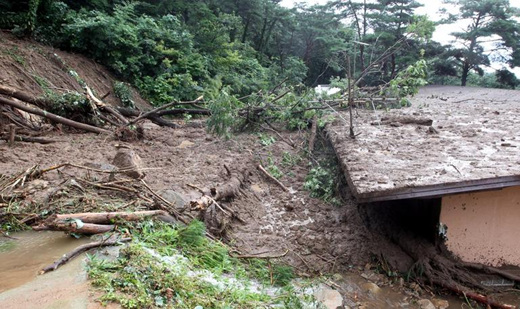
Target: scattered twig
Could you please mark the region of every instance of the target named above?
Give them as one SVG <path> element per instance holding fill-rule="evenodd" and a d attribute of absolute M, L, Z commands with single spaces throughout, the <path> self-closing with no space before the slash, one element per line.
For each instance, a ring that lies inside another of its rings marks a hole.
<path fill-rule="evenodd" d="M 232 255 L 232 257 L 239 258 L 249 259 L 250 258 L 267 259 L 280 258 L 286 256 L 289 251 L 290 250 L 286 250 L 284 253 L 275 255 L 261 255 L 265 253 L 266 252 L 262 253 L 253 254 L 237 255 Z"/>
<path fill-rule="evenodd" d="M 267 130 L 274 132 L 278 137 L 279 138 L 287 144 L 293 148 L 297 148 L 296 147 L 293 141 L 289 139 L 290 140 L 285 139 L 276 129 L 274 129 L 270 123 L 266 121 L 265 123 L 266 123 L 268 127 L 261 125 L 261 128 Z"/>
<path fill-rule="evenodd" d="M 138 122 L 138 121 L 148 117 L 149 116 L 157 113 L 157 112 L 165 109 L 175 105 L 179 103 L 180 102 L 173 102 L 166 104 L 159 107 L 143 114 L 140 116 L 125 124 L 127 126 L 132 125 Z M 193 101 L 188 102 L 190 103 L 196 103 L 200 102 L 203 98 L 203 96 L 200 96 L 200 97 Z"/>
<path fill-rule="evenodd" d="M 289 189 L 283 185 L 280 181 L 275 178 L 268 172 L 265 169 L 262 165 L 258 165 L 258 169 L 268 178 L 276 184 L 285 191 L 288 192 L 289 192 Z"/>

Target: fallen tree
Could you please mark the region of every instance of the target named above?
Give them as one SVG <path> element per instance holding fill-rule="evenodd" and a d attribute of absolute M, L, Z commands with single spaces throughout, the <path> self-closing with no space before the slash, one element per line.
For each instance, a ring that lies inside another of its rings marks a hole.
<path fill-rule="evenodd" d="M 32 114 L 40 116 L 48 119 L 52 121 L 82 130 L 89 132 L 100 134 L 111 134 L 111 131 L 101 128 L 78 122 L 59 116 L 41 109 L 32 107 L 1 97 L 0 98 L 0 104 L 8 105 L 26 112 Z"/>
<path fill-rule="evenodd" d="M 33 226 L 33 230 L 39 231 L 43 230 L 66 231 L 64 232 L 87 234 L 97 234 L 109 232 L 114 230 L 115 226 L 113 223 L 119 221 L 137 221 L 152 217 L 154 217 L 162 221 L 170 223 L 175 222 L 175 219 L 169 215 L 166 211 L 160 210 L 154 210 L 152 211 L 122 212 L 86 213 L 68 214 L 53 215 L 39 225 Z"/>

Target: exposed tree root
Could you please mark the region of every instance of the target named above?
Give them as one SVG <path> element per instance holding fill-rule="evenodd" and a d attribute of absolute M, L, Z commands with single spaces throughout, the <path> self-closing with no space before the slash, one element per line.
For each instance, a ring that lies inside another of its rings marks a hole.
<path fill-rule="evenodd" d="M 202 195 L 199 199 L 190 201 L 191 211 L 199 211 L 199 219 L 204 222 L 212 234 L 223 236 L 226 228 L 230 220 L 235 219 L 243 223 L 245 222 L 234 210 L 227 206 L 220 203 L 218 203 L 232 200 L 240 194 L 241 188 L 248 178 L 248 170 L 243 170 L 239 172 L 231 172 L 227 166 L 225 167 L 230 178 L 226 182 L 218 186 L 209 189 L 209 192 L 193 185 L 188 185 L 198 190 Z"/>
<path fill-rule="evenodd" d="M 394 244 L 388 247 L 374 248 L 374 252 L 381 257 L 381 264 L 386 268 L 399 271 L 423 285 L 437 286 L 467 297 L 481 303 L 497 308 L 517 308 L 513 306 L 497 302 L 483 294 L 493 290 L 483 285 L 480 281 L 478 276 L 484 273 L 498 275 L 516 282 L 520 282 L 518 277 L 498 269 L 482 265 L 462 262 L 448 251 L 443 242 L 438 236 L 430 234 L 431 229 L 424 229 L 424 225 L 428 225 L 426 218 L 436 217 L 427 215 L 423 218 L 417 217 L 421 214 L 435 213 L 436 206 L 422 202 L 420 206 L 413 203 L 407 204 L 401 201 L 399 205 L 389 204 L 382 205 L 376 204 L 359 205 L 359 209 L 369 229 L 390 240 Z M 418 229 L 417 225 L 421 225 Z"/>

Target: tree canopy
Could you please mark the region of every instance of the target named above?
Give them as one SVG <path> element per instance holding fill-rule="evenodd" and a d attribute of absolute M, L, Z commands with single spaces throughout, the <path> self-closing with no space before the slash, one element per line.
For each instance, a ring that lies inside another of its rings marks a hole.
<path fill-rule="evenodd" d="M 282 81 L 292 85 L 316 86 L 347 75 L 349 60 L 362 85 L 370 86 L 387 84 L 419 59 L 422 53 L 429 64 L 429 80 L 436 82 L 448 82 L 459 76 L 464 86 L 472 71 L 482 74 L 483 68 L 492 61 L 500 60 L 512 67 L 520 64 L 519 38 L 519 24 L 511 17 L 518 16 L 518 10 L 511 7 L 508 0 L 449 0 L 460 8 L 460 12 L 449 20 L 466 19 L 470 22 L 466 31 L 453 33 L 464 47 L 444 46 L 426 39 L 433 30 L 433 24 L 423 23 L 424 36 L 411 35 L 410 26 L 422 20 L 414 11 L 421 5 L 415 0 L 363 0 L 331 1 L 325 5 L 307 6 L 302 3 L 291 9 L 280 6 L 278 0 L 254 0 L 246 1 L 224 0 L 197 0 L 189 2 L 176 0 L 149 0 L 133 1 L 111 0 L 24 0 L 15 2 L 0 0 L 0 27 L 22 36 L 30 36 L 40 41 L 64 49 L 83 53 L 106 65 L 122 79 L 132 83 L 154 104 L 163 104 L 175 100 L 191 99 L 201 94 L 215 95 L 221 90 L 238 97 L 273 87 Z M 511 75 L 502 70 L 496 74 L 496 82 L 505 87 L 514 87 L 515 83 Z M 493 51 L 488 50 L 485 41 L 494 41 Z"/>

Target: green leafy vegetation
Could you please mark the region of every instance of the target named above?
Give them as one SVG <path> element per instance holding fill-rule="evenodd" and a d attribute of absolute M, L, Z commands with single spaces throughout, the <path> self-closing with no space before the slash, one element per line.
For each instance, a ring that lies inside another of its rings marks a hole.
<path fill-rule="evenodd" d="M 121 251 L 120 257 L 114 261 L 108 261 L 90 255 L 88 273 L 94 285 L 103 290 L 102 301 L 112 301 L 120 303 L 124 308 L 191 308 L 260 308 L 277 304 L 287 308 L 303 308 L 304 302 L 311 302 L 312 298 L 304 297 L 301 291 L 290 284 L 294 277 L 292 268 L 266 260 L 256 259 L 238 259 L 230 255 L 228 248 L 205 237 L 205 228 L 202 222 L 195 221 L 187 226 L 172 225 L 151 221 L 145 221 L 137 224 L 130 229 L 133 233 L 134 241 Z"/>
<path fill-rule="evenodd" d="M 305 179 L 304 189 L 310 192 L 311 197 L 319 198 L 334 205 L 340 205 L 341 203 L 338 192 L 338 186 L 340 175 L 339 167 L 336 160 L 328 159 L 324 159 L 316 165 L 311 168 Z"/>
<path fill-rule="evenodd" d="M 135 108 L 135 103 L 133 99 L 133 96 L 131 92 L 131 88 L 126 83 L 122 82 L 115 82 L 113 86 L 115 96 L 120 99 L 121 103 L 126 107 Z"/>
<path fill-rule="evenodd" d="M 459 77 L 464 86 L 471 71 L 483 74 L 482 67 L 488 64 L 490 58 L 514 68 L 519 62 L 520 54 L 517 49 L 519 24 L 514 17 L 520 13 L 505 0 L 488 0 L 477 3 L 469 0 L 451 0 L 460 10 L 459 14 L 446 16 L 446 24 L 462 18 L 468 20 L 470 26 L 462 32 L 453 33 L 457 38 L 467 42 L 466 47 L 444 46 L 430 40 L 435 25 L 414 11 L 422 5 L 417 0 L 389 1 L 331 1 L 325 5 L 308 6 L 300 3 L 295 9 L 283 8 L 277 1 L 255 0 L 245 2 L 212 0 L 199 2 L 195 5 L 181 1 L 110 1 L 34 0 L 12 1 L 0 0 L 0 26 L 23 36 L 31 36 L 47 44 L 85 54 L 108 66 L 121 78 L 134 86 L 156 105 L 178 100 L 194 99 L 203 93 L 209 101 L 220 98 L 215 94 L 223 90 L 236 99 L 261 90 L 270 89 L 284 79 L 288 85 L 296 86 L 302 83 L 307 86 L 330 83 L 331 78 L 348 76 L 345 54 L 352 60 L 353 78 L 364 72 L 360 86 L 375 86 L 387 84 L 419 59 L 420 50 L 425 50 L 425 58 L 435 69 L 430 71 L 429 80 L 436 81 L 444 76 Z M 484 50 L 481 43 L 493 35 L 497 35 L 497 55 Z M 499 73 L 493 85 L 516 86 L 505 73 Z M 371 64 L 377 58 L 377 68 Z"/>

